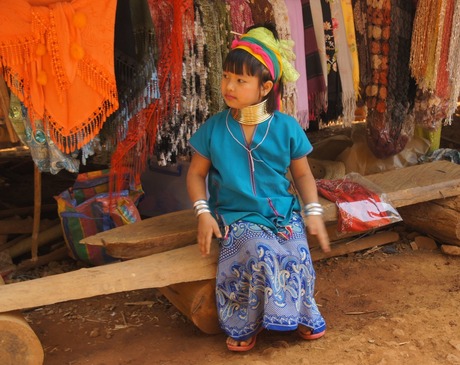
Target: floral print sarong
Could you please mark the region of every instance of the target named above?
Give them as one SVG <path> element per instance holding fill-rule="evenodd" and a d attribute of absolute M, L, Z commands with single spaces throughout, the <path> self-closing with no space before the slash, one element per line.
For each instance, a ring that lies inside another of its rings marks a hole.
<path fill-rule="evenodd" d="M 244 340 L 254 335 L 263 328 L 271 330 L 286 331 L 294 330 L 301 324 L 314 330 L 325 329 L 325 322 L 317 307 L 314 297 L 315 272 L 312 263 L 306 239 L 304 224 L 300 214 L 294 214 L 288 226 L 281 229 L 278 235 L 267 227 L 241 220 L 230 225 L 226 237 L 222 239 L 218 267 L 216 292 L 217 308 L 221 327 L 231 337 L 237 340 Z"/>

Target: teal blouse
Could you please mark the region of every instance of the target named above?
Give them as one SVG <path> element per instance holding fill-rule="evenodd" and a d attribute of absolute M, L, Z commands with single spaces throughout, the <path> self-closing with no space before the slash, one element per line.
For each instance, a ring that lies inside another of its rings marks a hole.
<path fill-rule="evenodd" d="M 257 125 L 250 144 L 246 144 L 242 127 L 231 115 L 230 110 L 227 109 L 209 118 L 193 135 L 190 140 L 193 150 L 212 162 L 208 177 L 209 205 L 215 217 L 227 225 L 241 219 L 266 226 L 275 231 L 287 225 L 293 212 L 301 210 L 299 198 L 289 192 L 290 182 L 286 177 L 291 160 L 302 158 L 311 152 L 313 148 L 304 131 L 294 118 L 277 110 L 272 117 Z"/>

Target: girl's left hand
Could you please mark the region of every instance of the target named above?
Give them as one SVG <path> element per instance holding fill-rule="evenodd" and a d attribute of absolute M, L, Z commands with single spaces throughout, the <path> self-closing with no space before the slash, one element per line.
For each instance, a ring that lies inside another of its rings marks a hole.
<path fill-rule="evenodd" d="M 311 235 L 317 236 L 320 246 L 324 252 L 330 252 L 330 244 L 328 234 L 323 220 L 321 216 L 309 215 L 311 216 L 307 216 L 305 221 L 308 231 Z"/>

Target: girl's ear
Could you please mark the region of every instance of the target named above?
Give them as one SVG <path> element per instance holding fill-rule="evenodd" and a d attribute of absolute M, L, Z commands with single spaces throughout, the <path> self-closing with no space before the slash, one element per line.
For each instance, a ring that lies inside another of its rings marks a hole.
<path fill-rule="evenodd" d="M 273 87 L 273 81 L 269 80 L 262 85 L 262 92 L 264 97 L 270 92 Z"/>

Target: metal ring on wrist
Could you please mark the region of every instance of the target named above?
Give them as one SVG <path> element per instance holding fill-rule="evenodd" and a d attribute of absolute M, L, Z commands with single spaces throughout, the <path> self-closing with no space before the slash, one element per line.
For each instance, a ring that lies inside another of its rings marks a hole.
<path fill-rule="evenodd" d="M 193 204 L 193 208 L 194 208 L 199 205 L 202 204 L 206 204 L 206 205 L 208 204 L 207 200 L 203 199 L 200 199 L 196 201 Z"/>
<path fill-rule="evenodd" d="M 305 215 L 308 216 L 322 216 L 323 213 L 318 211 L 310 211 L 312 210 L 305 212 Z"/>
<path fill-rule="evenodd" d="M 205 213 L 211 213 L 209 209 L 207 208 L 203 208 L 198 210 L 195 212 L 196 217 L 197 217 L 202 214 Z"/>

